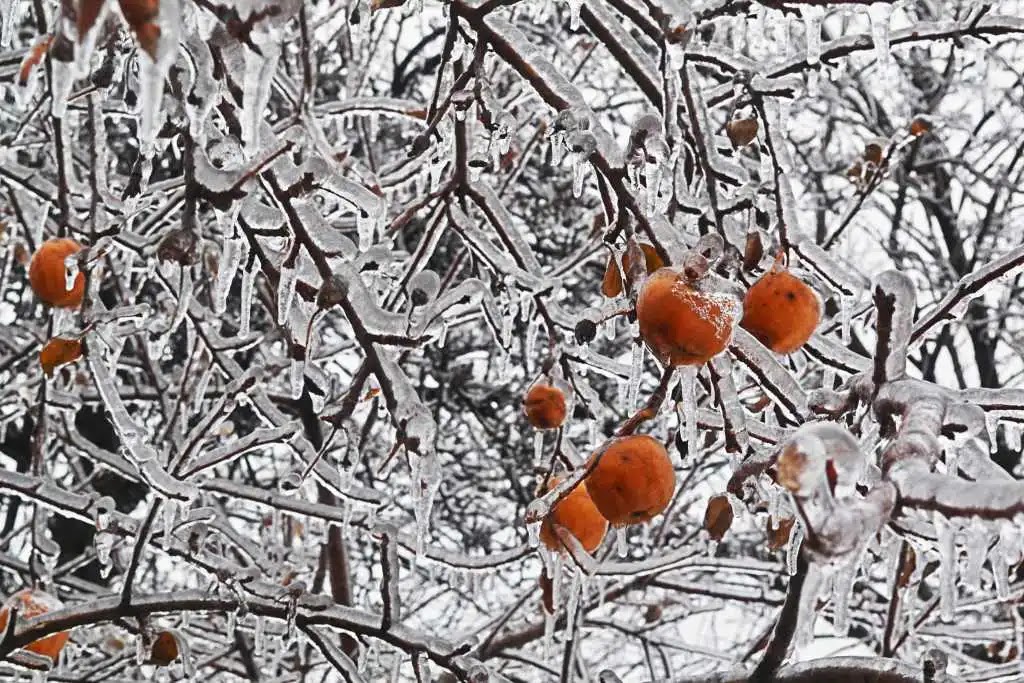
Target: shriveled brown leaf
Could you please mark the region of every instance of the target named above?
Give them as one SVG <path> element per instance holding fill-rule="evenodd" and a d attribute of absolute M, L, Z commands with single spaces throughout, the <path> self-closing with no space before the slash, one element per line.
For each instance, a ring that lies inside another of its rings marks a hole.
<path fill-rule="evenodd" d="M 716 495 L 709 500 L 704 519 L 704 528 L 708 533 L 711 539 L 715 541 L 721 541 L 731 526 L 734 516 L 732 505 L 726 495 Z"/>
<path fill-rule="evenodd" d="M 756 119 L 751 118 L 749 119 L 736 119 L 729 121 L 726 125 L 726 133 L 734 147 L 741 147 L 750 144 L 756 137 L 758 130 L 758 123 Z"/>
<path fill-rule="evenodd" d="M 47 377 L 52 376 L 54 369 L 58 366 L 73 362 L 82 356 L 81 341 L 55 337 L 48 342 L 40 352 L 39 358 L 40 364 Z"/>
<path fill-rule="evenodd" d="M 168 631 L 162 631 L 154 641 L 152 646 L 150 659 L 152 663 L 161 666 L 166 666 L 176 660 L 179 654 L 179 647 L 176 636 Z"/>
<path fill-rule="evenodd" d="M 908 545 L 905 548 L 903 564 L 897 583 L 899 587 L 903 588 L 908 586 L 912 575 L 916 568 L 916 554 L 912 546 Z"/>
<path fill-rule="evenodd" d="M 659 622 L 663 615 L 663 608 L 658 604 L 649 604 L 645 610 L 644 615 L 645 622 L 649 624 Z"/>
<path fill-rule="evenodd" d="M 882 161 L 883 148 L 881 144 L 877 142 L 870 142 L 865 146 L 864 159 L 878 166 L 881 165 Z"/>
<path fill-rule="evenodd" d="M 747 233 L 743 259 L 743 267 L 745 271 L 750 271 L 755 269 L 759 264 L 764 254 L 764 248 L 760 233 L 756 230 L 752 230 Z"/>
<path fill-rule="evenodd" d="M 773 520 L 769 518 L 766 530 L 768 541 L 768 548 L 773 551 L 778 550 L 788 545 L 793 526 L 795 522 L 794 518 L 790 517 L 786 517 L 778 520 L 776 525 L 773 529 Z"/>

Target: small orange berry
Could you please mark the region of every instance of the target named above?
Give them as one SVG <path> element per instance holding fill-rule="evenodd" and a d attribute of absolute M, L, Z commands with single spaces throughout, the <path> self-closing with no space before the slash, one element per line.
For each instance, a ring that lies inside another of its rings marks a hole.
<path fill-rule="evenodd" d="M 527 393 L 523 403 L 527 418 L 531 425 L 539 429 L 554 429 L 560 427 L 565 421 L 567 409 L 563 392 L 558 388 L 546 383 L 540 382 L 533 385 Z"/>
<path fill-rule="evenodd" d="M 761 278 L 748 290 L 744 300 L 744 313 L 740 325 L 775 353 L 786 354 L 794 352 L 807 342 L 813 334 L 820 320 L 820 303 L 814 290 L 801 280 L 785 270 L 772 269 Z"/>
<path fill-rule="evenodd" d="M 30 284 L 37 297 L 42 301 L 53 306 L 64 308 L 73 308 L 79 306 L 84 296 L 85 286 L 85 278 L 83 273 L 78 274 L 70 292 L 66 287 L 66 275 L 65 258 L 80 251 L 82 247 L 73 239 L 59 238 L 48 240 L 42 244 L 32 257 L 29 269 Z"/>
<path fill-rule="evenodd" d="M 607 520 L 603 517 L 594 504 L 585 485 L 579 484 L 564 498 L 560 501 L 543 521 L 540 531 L 540 539 L 550 550 L 561 550 L 564 546 L 555 529 L 556 524 L 566 529 L 576 537 L 586 551 L 592 553 L 600 544 L 607 530 Z M 562 479 L 553 478 L 549 486 L 549 490 L 557 485 Z"/>
<path fill-rule="evenodd" d="M 730 341 L 739 306 L 731 295 L 724 293 L 707 293 L 694 288 L 683 274 L 668 268 L 663 268 L 654 273 L 644 284 L 637 302 L 637 316 L 641 336 L 656 356 L 664 363 L 675 366 L 703 364 L 724 350 Z"/>
<path fill-rule="evenodd" d="M 62 603 L 55 597 L 43 591 L 27 588 L 12 594 L 0 611 L 0 634 L 7 628 L 10 611 L 13 607 L 17 606 L 19 619 L 35 617 L 63 607 Z M 38 639 L 29 644 L 23 649 L 48 657 L 53 661 L 57 660 L 61 651 L 71 635 L 67 630 Z"/>
<path fill-rule="evenodd" d="M 632 435 L 615 439 L 602 451 L 595 453 L 594 458 L 598 458 L 596 465 L 585 480 L 587 491 L 600 513 L 614 526 L 619 527 L 646 522 L 664 511 L 672 499 L 676 484 L 674 469 L 670 457 L 662 444 L 649 436 Z"/>

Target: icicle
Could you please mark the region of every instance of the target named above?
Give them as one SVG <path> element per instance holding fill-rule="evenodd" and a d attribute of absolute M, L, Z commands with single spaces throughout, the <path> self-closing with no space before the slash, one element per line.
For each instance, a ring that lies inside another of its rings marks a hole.
<path fill-rule="evenodd" d="M 577 31 L 580 25 L 582 0 L 568 0 L 570 15 L 570 29 L 573 31 Z"/>
<path fill-rule="evenodd" d="M 993 412 L 985 412 L 985 423 L 990 453 L 995 453 L 998 449 L 998 441 L 997 437 L 999 421 L 999 415 Z"/>
<path fill-rule="evenodd" d="M 619 527 L 614 529 L 616 553 L 621 558 L 626 558 L 628 555 L 628 550 L 627 527 Z"/>
<path fill-rule="evenodd" d="M 0 0 L 0 33 L 0 50 L 7 49 L 11 44 L 11 40 L 18 17 L 21 4 L 21 0 Z"/>
<path fill-rule="evenodd" d="M 956 604 L 956 587 L 957 565 L 958 561 L 955 542 L 955 530 L 950 521 L 936 511 L 933 516 L 933 522 L 936 532 L 939 556 L 940 580 L 940 613 L 943 621 L 948 622 L 953 621 Z"/>
<path fill-rule="evenodd" d="M 544 632 L 542 642 L 542 653 L 541 657 L 542 661 L 546 661 L 550 659 L 551 655 L 551 649 L 553 644 L 556 619 L 555 614 L 548 613 L 545 609 L 544 614 L 545 621 L 544 624 Z"/>
<path fill-rule="evenodd" d="M 817 604 L 825 582 L 825 577 L 822 569 L 816 562 L 809 562 L 801 593 L 798 609 L 795 642 L 798 648 L 806 646 L 813 640 L 814 629 L 817 613 Z"/>
<path fill-rule="evenodd" d="M 890 56 L 890 22 L 892 7 L 888 2 L 877 2 L 868 5 L 867 10 L 870 19 L 872 36 L 876 57 L 880 67 L 887 67 Z"/>
<path fill-rule="evenodd" d="M 805 25 L 806 36 L 807 56 L 806 60 L 808 64 L 813 66 L 818 64 L 820 60 L 822 45 L 821 40 L 821 25 L 824 14 L 824 7 L 817 5 L 802 5 L 800 9 Z"/>
<path fill-rule="evenodd" d="M 680 428 L 685 425 L 685 429 L 687 448 L 687 457 L 692 460 L 698 453 L 697 409 L 696 398 L 696 384 L 698 368 L 694 366 L 684 366 L 679 370 L 680 374 L 679 383 L 682 399 L 679 412 Z"/>
<path fill-rule="evenodd" d="M 804 534 L 802 523 L 796 521 L 791 529 L 789 543 L 787 547 L 787 556 L 786 561 L 788 574 L 793 577 L 797 571 L 797 563 Z"/>
<path fill-rule="evenodd" d="M 192 299 L 193 283 L 190 266 L 181 266 L 180 273 L 180 284 L 171 325 L 168 332 L 174 332 L 185 318 L 188 312 L 189 305 Z"/>
<path fill-rule="evenodd" d="M 543 431 L 537 430 L 534 435 L 534 459 L 535 465 L 539 467 L 543 464 L 544 444 L 544 435 Z"/>
<path fill-rule="evenodd" d="M 297 268 L 295 264 L 282 264 L 278 285 L 277 296 L 277 320 L 278 324 L 283 326 L 287 324 L 295 294 L 295 287 L 297 279 Z"/>
<path fill-rule="evenodd" d="M 240 300 L 240 312 L 239 335 L 246 338 L 250 332 L 251 311 L 254 293 L 254 289 L 256 272 L 256 268 L 252 267 L 244 270 L 241 283 Z"/>
<path fill-rule="evenodd" d="M 626 406 L 628 411 L 632 411 L 636 409 L 642 375 L 644 356 L 644 347 L 642 343 L 634 342 L 632 350 L 632 356 L 630 372 L 628 380 L 626 399 Z"/>
<path fill-rule="evenodd" d="M 966 554 L 966 562 L 963 580 L 965 585 L 975 590 L 981 589 L 981 571 L 987 556 L 989 537 L 988 530 L 983 522 L 975 521 L 967 533 Z"/>
<path fill-rule="evenodd" d="M 574 628 L 576 616 L 580 603 L 582 588 L 582 582 L 583 570 L 578 567 L 573 571 L 566 602 L 566 625 L 565 630 L 570 638 Z"/>
<path fill-rule="evenodd" d="M 573 155 L 572 165 L 573 177 L 573 182 L 572 191 L 575 198 L 581 197 L 588 167 L 590 163 L 578 155 Z"/>
<path fill-rule="evenodd" d="M 430 516 L 435 497 L 441 482 L 441 472 L 436 453 L 422 453 L 417 459 L 417 476 L 414 483 L 416 490 L 414 513 L 416 524 L 416 549 L 417 555 L 421 555 L 429 535 Z"/>
<path fill-rule="evenodd" d="M 541 521 L 535 521 L 526 523 L 528 538 L 528 543 L 531 548 L 536 548 L 539 544 L 539 537 L 541 525 Z"/>
<path fill-rule="evenodd" d="M 253 647 L 254 653 L 258 655 L 262 654 L 265 646 L 265 621 L 264 617 L 258 615 L 255 617 L 256 621 L 254 630 Z"/>
<path fill-rule="evenodd" d="M 168 498 L 163 501 L 163 533 L 161 541 L 162 546 L 165 551 L 169 549 L 171 545 L 171 538 L 175 523 L 177 514 L 177 501 Z"/>
<path fill-rule="evenodd" d="M 304 378 L 306 361 L 304 352 L 301 358 L 290 358 L 290 389 L 292 398 L 297 400 L 301 398 L 304 386 Z"/>
<path fill-rule="evenodd" d="M 225 238 L 217 275 L 211 296 L 213 303 L 213 310 L 218 315 L 223 315 L 226 309 L 226 303 L 230 288 L 244 255 L 248 250 L 248 243 L 243 237 Z"/>
<path fill-rule="evenodd" d="M 851 558 L 848 563 L 838 568 L 832 579 L 832 598 L 834 626 L 839 637 L 845 636 L 849 628 L 849 601 L 858 568 L 858 562 L 856 558 Z"/>

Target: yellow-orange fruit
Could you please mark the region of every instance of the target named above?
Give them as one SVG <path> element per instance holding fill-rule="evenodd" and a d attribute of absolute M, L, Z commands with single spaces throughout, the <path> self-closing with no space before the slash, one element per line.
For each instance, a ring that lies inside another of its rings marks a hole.
<path fill-rule="evenodd" d="M 586 551 L 592 553 L 600 544 L 607 530 L 607 520 L 603 517 L 594 504 L 585 485 L 579 484 L 564 498 L 558 503 L 542 523 L 540 531 L 540 539 L 550 550 L 560 550 L 564 547 L 555 529 L 556 524 L 568 530 L 580 543 Z M 561 479 L 552 479 L 549 490 L 559 483 Z"/>
<path fill-rule="evenodd" d="M 668 268 L 663 268 L 654 273 L 643 285 L 637 303 L 637 316 L 641 336 L 656 356 L 664 363 L 675 366 L 703 364 L 724 350 L 730 341 L 738 307 L 737 302 L 728 294 L 703 292 L 693 288 L 684 275 Z"/>
<path fill-rule="evenodd" d="M 26 588 L 12 595 L 0 610 L 0 634 L 6 629 L 8 622 L 11 608 L 17 606 L 19 618 L 29 618 L 41 615 L 54 610 L 59 609 L 63 606 L 58 599 L 42 591 Z M 64 631 L 41 638 L 26 645 L 24 649 L 48 657 L 53 661 L 57 660 L 60 652 L 68 641 L 70 632 Z"/>
<path fill-rule="evenodd" d="M 760 278 L 748 291 L 744 300 L 744 310 L 741 326 L 774 352 L 784 354 L 795 352 L 812 336 L 820 320 L 820 303 L 813 289 L 787 271 L 773 269 Z"/>
<path fill-rule="evenodd" d="M 601 287 L 602 294 L 610 299 L 622 293 L 623 289 L 622 276 L 619 271 L 614 257 L 610 255 L 606 268 Z M 658 254 L 653 245 L 646 243 L 638 243 L 644 255 L 646 272 L 651 274 L 664 266 L 664 262 Z M 629 252 L 623 254 L 621 261 L 622 273 L 628 275 L 632 262 Z"/>
<path fill-rule="evenodd" d="M 82 247 L 73 239 L 62 238 L 48 240 L 42 244 L 32 257 L 29 269 L 30 284 L 35 294 L 41 301 L 57 307 L 72 308 L 79 306 L 83 298 L 85 289 L 85 278 L 83 273 L 78 274 L 70 292 L 66 287 L 66 275 L 65 258 L 80 251 Z"/>
<path fill-rule="evenodd" d="M 593 458 L 598 458 L 596 465 L 585 480 L 587 490 L 594 504 L 603 516 L 614 526 L 618 527 L 646 522 L 664 511 L 673 497 L 676 483 L 674 470 L 669 456 L 663 445 L 652 437 L 635 435 L 615 439 L 602 451 L 594 454 Z"/>
<path fill-rule="evenodd" d="M 562 425 L 566 416 L 566 405 L 563 392 L 558 388 L 546 383 L 537 383 L 531 387 L 523 401 L 524 410 L 528 420 L 533 427 L 540 429 L 555 429 Z"/>

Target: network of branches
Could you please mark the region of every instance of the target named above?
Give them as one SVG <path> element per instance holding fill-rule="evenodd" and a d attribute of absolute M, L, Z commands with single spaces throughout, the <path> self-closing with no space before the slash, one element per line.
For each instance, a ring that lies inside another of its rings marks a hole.
<path fill-rule="evenodd" d="M 1024 22 L 1020 0 L 698 0 L 0 0 L 0 593 L 0 678 L 63 681 L 209 680 L 224 681 L 1012 681 L 1024 678 L 1024 463 L 1024 311 L 1019 270 L 1024 266 Z"/>

